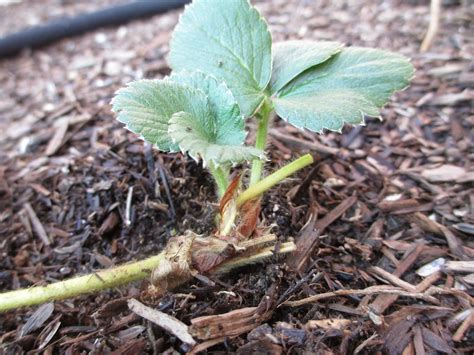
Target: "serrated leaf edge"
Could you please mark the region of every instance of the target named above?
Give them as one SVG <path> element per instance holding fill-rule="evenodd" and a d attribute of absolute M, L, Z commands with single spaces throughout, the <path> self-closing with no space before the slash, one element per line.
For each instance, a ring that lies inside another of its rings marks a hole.
<path fill-rule="evenodd" d="M 186 154 L 190 156 L 196 163 L 203 162 L 203 167 L 208 166 L 210 162 L 216 166 L 216 167 L 230 165 L 235 166 L 241 162 L 231 162 L 221 163 L 214 159 L 205 159 L 199 152 L 196 156 L 189 151 L 183 148 L 172 136 L 169 132 L 170 127 L 168 127 L 168 133 L 170 136 L 173 143 L 179 146 L 179 150 L 182 154 Z M 262 150 L 260 155 L 255 156 L 263 160 L 267 160 L 267 158 L 264 151 Z M 221 145 L 219 146 L 238 147 L 246 147 L 255 148 L 253 147 L 247 146 L 244 144 L 239 145 Z M 183 111 L 179 111 L 174 114 L 181 113 L 186 113 Z M 245 159 L 246 162 L 252 162 L 248 159 Z M 214 144 L 216 143 L 211 143 Z"/>
<path fill-rule="evenodd" d="M 361 120 L 359 124 L 353 124 L 343 120 L 343 125 L 339 130 L 327 128 L 322 128 L 321 130 L 317 131 L 310 130 L 304 127 L 293 124 L 288 121 L 288 118 L 281 116 L 276 112 L 279 117 L 287 123 L 303 131 L 308 131 L 316 133 L 320 135 L 324 134 L 325 130 L 342 134 L 343 127 L 346 125 L 354 127 L 359 126 L 365 126 L 366 124 L 365 117 L 370 117 L 377 118 L 381 121 L 383 121 L 383 116 L 382 118 L 381 112 L 390 102 L 390 98 L 389 98 L 386 103 L 379 107 L 375 105 L 379 111 L 379 115 L 372 115 L 364 113 L 362 110 L 358 110 Z M 397 55 L 406 61 L 411 67 L 411 71 L 410 75 L 406 80 L 406 85 L 400 89 L 395 90 L 390 97 L 392 96 L 397 93 L 405 91 L 410 85 L 410 83 L 416 76 L 416 69 L 412 62 L 411 58 L 401 54 L 392 52 L 388 50 L 383 49 L 352 46 L 347 47 L 343 46 L 340 51 L 336 53 L 332 56 L 330 58 L 341 53 L 343 49 L 348 48 L 362 48 L 367 50 L 376 51 L 384 51 L 389 53 Z M 278 91 L 278 93 L 286 87 L 292 81 L 296 79 L 300 75 L 304 73 L 302 72 L 287 83 L 283 88 Z M 315 65 L 317 66 L 326 63 L 324 62 Z M 307 69 L 308 71 L 316 66 L 313 66 Z"/>
<path fill-rule="evenodd" d="M 132 84 L 138 82 L 155 82 L 160 80 L 158 79 L 139 79 L 141 80 L 136 80 L 128 82 L 124 86 L 119 89 L 115 91 L 114 96 L 110 102 L 111 107 L 111 111 L 116 114 L 116 120 L 121 123 L 124 124 L 124 128 L 130 132 L 137 136 L 137 138 L 145 142 L 151 143 L 153 145 L 157 147 L 160 151 L 174 153 L 179 152 L 179 150 L 170 148 L 171 149 L 163 149 L 156 144 L 157 143 L 150 142 L 140 133 L 133 132 L 130 128 L 128 122 L 122 119 L 123 113 L 122 114 L 123 109 L 115 109 L 114 106 L 116 99 L 120 93 L 129 89 Z"/>
<path fill-rule="evenodd" d="M 324 127 L 320 130 L 313 130 L 306 128 L 307 127 L 297 125 L 293 123 L 289 122 L 287 118 L 281 116 L 277 113 L 280 118 L 288 124 L 302 131 L 307 131 L 319 134 L 320 135 L 324 135 L 324 132 L 327 131 L 335 132 L 341 134 L 344 127 L 346 125 L 354 127 L 359 126 L 365 126 L 366 124 L 365 119 L 366 115 L 368 117 L 373 117 L 378 118 L 382 121 L 383 120 L 381 116 L 373 116 L 367 115 L 360 110 L 358 110 L 361 119 L 360 123 L 350 123 L 344 120 L 343 119 L 343 124 L 341 128 L 338 130 Z"/>
<path fill-rule="evenodd" d="M 266 19 L 256 7 L 252 4 L 250 0 L 246 0 L 248 5 L 250 9 L 258 14 L 258 21 L 265 23 L 265 30 L 268 34 L 270 38 L 271 45 L 270 46 L 270 65 L 269 72 L 270 74 L 267 80 L 267 82 L 261 90 L 261 92 L 264 96 L 263 100 L 259 103 L 254 111 L 249 117 L 245 117 L 242 113 L 242 111 L 239 105 L 238 106 L 241 113 L 245 120 L 246 119 L 252 117 L 256 114 L 264 101 L 269 98 L 267 91 L 271 80 L 271 76 L 273 69 L 273 53 L 272 49 L 273 43 L 272 33 L 269 29 L 269 25 Z M 181 23 L 182 18 L 189 7 L 192 7 L 194 3 L 206 0 L 194 0 L 184 6 L 184 10 L 179 15 L 177 24 L 171 35 L 169 43 L 170 43 L 170 49 L 166 57 L 166 61 L 169 67 L 173 70 L 175 70 L 170 60 L 171 50 L 171 44 L 174 40 L 176 27 Z M 213 75 L 203 72 L 205 75 L 213 76 Z M 256 83 L 258 84 L 255 79 L 252 73 L 252 76 Z M 226 82 L 221 81 L 216 78 L 218 82 Z M 232 96 L 235 97 L 232 92 Z"/>

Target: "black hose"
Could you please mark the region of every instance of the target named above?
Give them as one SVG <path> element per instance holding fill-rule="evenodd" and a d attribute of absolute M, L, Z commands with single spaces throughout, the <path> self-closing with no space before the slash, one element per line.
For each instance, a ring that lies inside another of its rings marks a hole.
<path fill-rule="evenodd" d="M 111 7 L 95 12 L 81 14 L 75 17 L 58 19 L 44 25 L 32 27 L 10 35 L 0 39 L 0 58 L 13 55 L 25 48 L 37 48 L 61 39 L 77 35 L 102 27 L 121 24 L 131 20 L 153 15 L 183 6 L 191 0 L 145 0 Z"/>

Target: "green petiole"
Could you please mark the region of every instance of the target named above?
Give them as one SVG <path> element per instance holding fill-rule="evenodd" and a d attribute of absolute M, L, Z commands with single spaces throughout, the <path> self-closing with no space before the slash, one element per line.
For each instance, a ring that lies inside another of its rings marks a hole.
<path fill-rule="evenodd" d="M 246 201 L 252 200 L 258 197 L 265 192 L 274 186 L 279 183 L 287 177 L 293 174 L 299 170 L 315 162 L 311 154 L 307 154 L 285 166 L 263 179 L 250 186 L 250 187 L 239 195 L 237 199 L 237 206 L 239 207 L 243 205 Z"/>
<path fill-rule="evenodd" d="M 255 147 L 263 151 L 265 148 L 267 138 L 269 123 L 272 111 L 272 107 L 269 101 L 265 100 L 256 116 L 257 118 L 258 126 L 257 130 L 256 137 Z M 250 186 L 258 182 L 261 178 L 262 173 L 263 169 L 264 161 L 260 159 L 256 159 L 252 161 L 251 175 L 250 178 Z"/>
<path fill-rule="evenodd" d="M 209 165 L 209 169 L 216 183 L 218 189 L 219 197 L 222 197 L 227 189 L 229 182 L 229 175 L 228 173 L 225 169 L 220 166 L 215 166 L 214 163 L 210 162 Z"/>

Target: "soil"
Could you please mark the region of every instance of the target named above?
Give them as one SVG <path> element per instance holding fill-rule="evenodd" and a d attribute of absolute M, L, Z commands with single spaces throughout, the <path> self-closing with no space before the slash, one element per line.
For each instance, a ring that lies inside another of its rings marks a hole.
<path fill-rule="evenodd" d="M 410 56 L 418 72 L 410 88 L 396 95 L 382 111 L 383 121 L 368 118 L 365 127 L 345 127 L 343 134 L 329 133 L 322 136 L 294 129 L 277 119 L 268 144 L 271 163 L 266 164 L 268 172 L 305 153 L 314 153 L 317 162 L 264 195 L 261 224 L 271 225 L 281 242 L 294 238 L 298 247 L 297 253 L 206 280 L 194 280 L 156 300 L 141 300 L 147 305 L 175 317 L 186 324 L 197 324 L 202 316 L 223 314 L 235 324 L 250 311 L 253 324 L 242 333 L 209 342 L 209 338 L 195 338 L 207 352 L 302 353 L 340 354 L 351 353 L 472 353 L 474 349 L 473 267 L 474 245 L 474 150 L 474 73 L 474 8 L 467 2 L 448 1 L 443 7 L 441 28 L 429 52 L 419 54 L 419 46 L 429 22 L 429 1 L 321 1 L 278 0 L 254 2 L 268 20 L 274 40 L 295 39 L 339 40 L 347 44 L 389 49 Z M 106 28 L 0 61 L 0 291 L 47 283 L 157 254 L 169 238 L 190 229 L 201 234 L 211 233 L 217 208 L 215 190 L 206 171 L 187 156 L 163 154 L 149 148 L 115 121 L 108 103 L 116 90 L 133 79 L 162 77 L 170 72 L 165 59 L 171 32 L 181 11 L 175 11 L 115 28 Z M 137 283 L 127 287 L 0 315 L 0 352 L 11 354 L 35 350 L 49 353 L 180 353 L 190 350 L 177 337 L 127 309 L 127 299 L 138 298 L 147 284 Z M 40 20 L 92 10 L 118 1 L 66 2 L 45 0 L 0 5 L 0 34 L 10 33 L 24 14 Z M 419 268 L 443 257 L 446 265 L 424 274 Z M 131 195 L 131 209 L 126 211 L 127 196 Z"/>

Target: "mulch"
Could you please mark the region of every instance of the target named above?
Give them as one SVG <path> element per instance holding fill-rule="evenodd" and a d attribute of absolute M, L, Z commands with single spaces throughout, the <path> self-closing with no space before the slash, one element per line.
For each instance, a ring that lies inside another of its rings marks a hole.
<path fill-rule="evenodd" d="M 474 9 L 466 2 L 451 1 L 443 8 L 441 29 L 430 51 L 421 55 L 418 49 L 428 22 L 428 1 L 366 1 L 362 2 L 277 0 L 255 2 L 267 18 L 275 39 L 299 38 L 342 41 L 348 44 L 389 49 L 410 56 L 418 72 L 410 88 L 396 95 L 383 111 L 383 121 L 368 118 L 365 127 L 346 127 L 342 135 L 331 133 L 320 135 L 298 131 L 278 119 L 270 133 L 268 172 L 309 151 L 317 162 L 264 195 L 261 223 L 271 226 L 281 242 L 294 237 L 298 250 L 284 259 L 275 259 L 208 280 L 194 280 L 156 300 L 141 300 L 147 305 L 189 325 L 200 351 L 247 353 L 382 353 L 399 354 L 472 353 L 474 349 L 474 238 L 474 107 Z M 169 238 L 190 229 L 199 234 L 211 233 L 217 206 L 214 188 L 205 170 L 187 156 L 163 154 L 151 149 L 116 122 L 108 104 L 116 89 L 133 79 L 162 77 L 170 72 L 165 58 L 172 29 L 178 20 L 179 10 L 117 28 L 103 29 L 0 62 L 0 291 L 47 283 L 157 254 Z M 190 350 L 178 337 L 129 310 L 127 300 L 140 297 L 144 282 L 122 288 L 0 315 L 0 352 L 10 354 L 34 351 L 49 353 L 180 353 Z M 18 18 L 29 6 L 26 2 L 0 7 L 2 13 Z M 42 0 L 38 18 L 44 19 L 44 7 L 55 8 L 54 15 L 62 15 L 56 1 Z M 73 7 L 66 1 L 64 14 L 93 9 L 87 6 Z M 10 32 L 9 20 L 0 24 L 0 33 Z M 112 1 L 98 1 L 96 7 Z"/>

